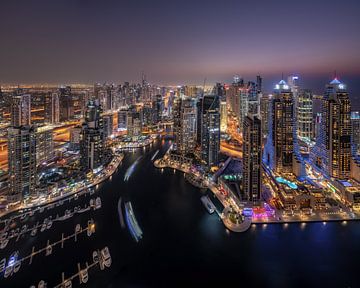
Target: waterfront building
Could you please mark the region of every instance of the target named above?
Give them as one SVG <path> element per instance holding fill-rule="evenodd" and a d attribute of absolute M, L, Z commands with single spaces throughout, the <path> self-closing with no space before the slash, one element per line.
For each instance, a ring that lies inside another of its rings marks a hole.
<path fill-rule="evenodd" d="M 293 131 L 294 120 L 293 99 L 293 95 L 288 84 L 282 79 L 275 87 L 273 96 L 270 103 L 269 116 L 269 132 L 268 139 L 266 144 L 265 161 L 273 171 L 280 174 L 283 173 L 292 173 L 293 167 L 294 146 Z"/>
<path fill-rule="evenodd" d="M 8 129 L 8 162 L 9 184 L 8 202 L 13 202 L 25 200 L 31 197 L 36 197 L 36 136 L 34 127 L 28 125 L 26 126 L 22 126 L 12 127 Z"/>
<path fill-rule="evenodd" d="M 243 190 L 244 200 L 256 202 L 260 201 L 261 193 L 261 179 L 262 173 L 261 169 L 262 153 L 262 142 L 261 123 L 260 119 L 256 116 L 247 116 L 244 121 L 243 140 Z"/>
<path fill-rule="evenodd" d="M 36 143 L 36 159 L 37 165 L 39 165 L 50 160 L 54 158 L 54 152 L 53 131 L 53 127 L 49 125 L 45 125 L 45 126 L 36 127 L 35 129 Z"/>
<path fill-rule="evenodd" d="M 352 139 L 352 146 L 353 156 L 357 158 L 360 158 L 360 112 L 358 111 L 354 112 L 351 112 L 351 121 L 352 131 L 351 135 Z"/>
<path fill-rule="evenodd" d="M 142 120 L 141 113 L 136 111 L 135 109 L 131 109 L 131 110 L 127 112 L 127 135 L 134 138 L 134 139 L 142 134 Z"/>
<path fill-rule="evenodd" d="M 196 120 L 197 120 L 196 108 L 195 101 L 189 97 L 183 98 L 179 98 L 174 101 L 174 123 L 175 147 L 177 152 L 183 155 L 190 153 L 194 153 L 196 144 L 197 126 Z"/>
<path fill-rule="evenodd" d="M 313 118 L 312 99 L 312 92 L 309 90 L 300 90 L 298 94 L 297 109 L 297 117 L 296 115 L 297 123 L 297 137 L 307 142 L 309 142 L 312 137 Z"/>
<path fill-rule="evenodd" d="M 205 95 L 202 100 L 202 109 L 201 142 L 201 158 L 208 168 L 218 163 L 218 158 L 220 150 L 220 120 L 219 101 L 219 97 L 216 95 Z"/>
<path fill-rule="evenodd" d="M 85 121 L 82 126 L 82 132 L 80 145 L 81 163 L 81 168 L 85 171 L 93 170 L 99 168 L 103 164 L 104 160 L 104 131 L 101 105 L 100 106 L 96 100 L 96 102 L 91 100 L 88 104 L 85 115 Z"/>
<path fill-rule="evenodd" d="M 321 127 L 319 136 L 315 145 L 311 152 L 311 161 L 328 176 L 341 179 L 346 179 L 350 177 L 351 147 L 351 127 L 350 112 L 351 110 L 349 96 L 345 85 L 336 78 L 326 85 L 322 106 Z"/>

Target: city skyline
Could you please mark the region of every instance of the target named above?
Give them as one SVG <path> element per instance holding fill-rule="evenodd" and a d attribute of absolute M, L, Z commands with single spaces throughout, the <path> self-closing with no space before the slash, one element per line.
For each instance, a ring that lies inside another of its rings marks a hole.
<path fill-rule="evenodd" d="M 101 1 L 89 0 L 33 1 L 4 0 L 0 14 L 0 32 L 3 40 L 0 47 L 0 286 L 5 287 L 208 287 L 225 286 L 274 287 L 360 287 L 356 256 L 360 254 L 360 65 L 359 2 L 354 0 L 337 1 L 233 0 L 215 1 L 115 0 Z"/>

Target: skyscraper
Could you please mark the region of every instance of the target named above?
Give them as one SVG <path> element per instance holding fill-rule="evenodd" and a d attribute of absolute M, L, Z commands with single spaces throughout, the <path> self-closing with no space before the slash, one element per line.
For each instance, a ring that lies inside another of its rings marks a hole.
<path fill-rule="evenodd" d="M 278 173 L 292 173 L 294 148 L 293 129 L 294 116 L 293 105 L 293 96 L 290 88 L 284 80 L 282 80 L 275 86 L 273 98 L 271 99 L 269 121 L 269 134 L 266 146 L 265 161 L 274 172 Z"/>
<path fill-rule="evenodd" d="M 127 110 L 120 110 L 118 113 L 118 129 L 122 130 L 126 130 L 127 126 Z"/>
<path fill-rule="evenodd" d="M 103 116 L 103 123 L 104 129 L 103 133 L 104 141 L 113 134 L 113 116 L 112 114 L 108 114 Z"/>
<path fill-rule="evenodd" d="M 103 129 L 102 108 L 97 102 L 93 101 L 89 101 L 86 111 L 85 117 L 85 121 L 82 127 L 82 132 L 80 146 L 81 162 L 81 166 L 84 171 L 94 170 L 102 165 L 104 161 L 104 146 Z"/>
<path fill-rule="evenodd" d="M 296 115 L 297 123 L 297 136 L 301 139 L 308 141 L 312 138 L 313 117 L 312 100 L 312 92 L 309 90 L 302 90 L 298 93 L 297 112 L 297 117 Z"/>
<path fill-rule="evenodd" d="M 36 183 L 36 138 L 34 128 L 31 126 L 20 126 L 14 127 L 14 126 L 8 129 L 8 161 L 9 185 L 10 183 L 8 198 L 8 202 L 20 201 L 36 195 L 36 191 L 35 187 Z"/>
<path fill-rule="evenodd" d="M 131 110 L 127 112 L 127 135 L 134 138 L 134 139 L 142 134 L 142 120 L 141 113 L 136 111 L 135 109 L 131 109 Z"/>
<path fill-rule="evenodd" d="M 220 104 L 220 129 L 222 133 L 225 133 L 227 129 L 227 123 L 228 119 L 227 110 L 227 106 L 226 101 L 221 101 Z"/>
<path fill-rule="evenodd" d="M 45 95 L 44 100 L 44 122 L 48 124 L 58 124 L 60 120 L 60 108 L 59 93 L 57 92 L 50 92 Z"/>
<path fill-rule="evenodd" d="M 352 139 L 353 155 L 360 158 L 360 112 L 358 111 L 351 113 L 351 121 L 352 131 L 351 135 Z"/>
<path fill-rule="evenodd" d="M 328 176 L 343 179 L 350 178 L 351 146 L 351 127 L 350 112 L 351 110 L 349 96 L 345 85 L 335 78 L 326 87 L 322 105 L 322 110 L 320 135 L 317 139 L 317 143 L 311 152 L 311 159 L 314 164 L 325 172 Z"/>
<path fill-rule="evenodd" d="M 24 125 L 25 126 L 30 125 L 31 121 L 31 99 L 30 101 L 31 95 L 29 94 L 19 94 L 21 95 L 17 95 L 13 96 L 11 106 L 11 126 L 15 126 L 16 127 Z"/>
<path fill-rule="evenodd" d="M 263 136 L 267 136 L 268 135 L 269 125 L 268 126 L 269 114 L 270 96 L 271 95 L 263 95 L 260 99 L 260 116 L 262 128 L 262 132 Z"/>
<path fill-rule="evenodd" d="M 35 129 L 36 143 L 36 159 L 37 165 L 39 165 L 50 160 L 55 157 L 54 156 L 54 152 L 53 133 L 53 129 L 54 128 L 49 125 L 45 125 L 47 126 L 36 127 Z"/>
<path fill-rule="evenodd" d="M 72 93 L 70 85 L 65 87 L 63 87 L 59 88 L 60 112 L 60 121 L 67 121 L 73 118 L 74 114 L 73 108 L 72 105 Z"/>
<path fill-rule="evenodd" d="M 196 122 L 197 118 L 195 101 L 190 98 L 181 98 L 179 97 L 176 101 L 174 107 L 175 111 L 174 119 L 175 123 L 174 122 L 175 140 L 175 144 L 177 152 L 184 155 L 194 152 L 196 144 L 196 138 L 197 126 Z M 175 117 L 179 118 L 175 120 Z"/>
<path fill-rule="evenodd" d="M 243 144 L 243 184 L 244 200 L 256 202 L 260 200 L 261 194 L 261 176 L 262 146 L 261 121 L 255 116 L 247 116 L 244 121 Z"/>
<path fill-rule="evenodd" d="M 201 155 L 202 160 L 206 165 L 208 167 L 218 164 L 218 158 L 220 150 L 220 122 L 219 101 L 219 97 L 216 95 L 207 95 L 203 97 L 202 104 L 202 110 L 201 141 Z"/>

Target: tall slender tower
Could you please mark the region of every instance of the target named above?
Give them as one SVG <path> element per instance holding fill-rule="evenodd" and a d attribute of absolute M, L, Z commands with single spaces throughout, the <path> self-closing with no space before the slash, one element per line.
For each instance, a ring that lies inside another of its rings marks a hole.
<path fill-rule="evenodd" d="M 31 104 L 30 99 L 31 95 L 29 94 L 19 94 L 21 95 L 17 95 L 13 96 L 11 106 L 11 126 L 15 126 L 30 125 L 31 121 Z"/>
<path fill-rule="evenodd" d="M 317 138 L 317 142 L 311 153 L 311 159 L 315 165 L 324 171 L 328 176 L 342 179 L 346 179 L 350 177 L 351 147 L 351 122 L 350 118 L 351 110 L 349 96 L 345 85 L 336 78 L 326 85 L 326 88 L 322 104 L 321 127 L 319 137 Z"/>
<path fill-rule="evenodd" d="M 34 128 L 31 126 L 14 126 L 8 129 L 8 163 L 9 167 L 8 171 L 9 175 L 9 181 L 10 187 L 8 197 L 9 202 L 20 201 L 24 199 L 27 199 L 32 196 L 35 196 L 36 192 L 35 186 L 36 184 L 36 138 Z"/>
<path fill-rule="evenodd" d="M 207 95 L 203 97 L 202 106 L 202 114 L 201 137 L 201 153 L 202 159 L 208 168 L 213 165 L 216 165 L 218 162 L 218 158 L 220 150 L 220 120 L 219 101 L 219 97 L 216 95 Z"/>
<path fill-rule="evenodd" d="M 82 127 L 82 132 L 80 144 L 81 160 L 81 166 L 84 171 L 92 170 L 98 168 L 103 164 L 104 160 L 104 139 L 103 135 L 104 131 L 102 114 L 102 108 L 97 102 L 93 101 L 89 101 L 86 112 L 85 117 L 85 121 Z"/>
<path fill-rule="evenodd" d="M 297 112 L 296 120 L 297 118 L 297 136 L 301 139 L 309 141 L 312 137 L 312 130 L 313 124 L 312 126 L 313 119 L 312 92 L 309 90 L 301 90 L 298 95 L 298 100 L 296 114 Z"/>
<path fill-rule="evenodd" d="M 284 80 L 281 80 L 275 87 L 273 97 L 270 102 L 269 135 L 267 142 L 265 161 L 269 165 L 271 169 L 277 173 L 292 173 L 293 169 L 294 139 L 293 127 L 294 123 L 293 96 L 290 88 Z"/>
<path fill-rule="evenodd" d="M 250 116 L 245 117 L 243 128 L 243 188 L 244 196 L 247 201 L 251 201 L 256 202 L 260 200 L 261 194 L 261 168 L 262 150 L 262 146 L 261 121 L 255 116 Z"/>

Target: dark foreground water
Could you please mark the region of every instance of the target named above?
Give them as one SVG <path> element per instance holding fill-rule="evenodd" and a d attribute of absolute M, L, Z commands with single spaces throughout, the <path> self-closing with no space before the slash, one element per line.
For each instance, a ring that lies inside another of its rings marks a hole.
<path fill-rule="evenodd" d="M 32 246 L 36 248 L 43 247 L 48 239 L 52 242 L 59 239 L 62 232 L 66 235 L 73 233 L 76 224 L 85 225 L 90 217 L 95 220 L 97 229 L 95 234 L 90 237 L 81 235 L 76 243 L 72 240 L 66 242 L 64 248 L 55 247 L 51 256 L 39 255 L 35 257 L 32 266 L 24 262 L 19 272 L 6 279 L 0 276 L 0 287 L 29 287 L 38 283 L 43 278 L 50 288 L 61 282 L 61 273 L 65 272 L 65 278 L 77 272 L 77 263 L 84 267 L 86 261 L 91 262 L 92 251 L 108 245 L 113 261 L 111 268 L 101 271 L 97 267 L 89 271 L 89 282 L 80 287 L 209 287 L 232 284 L 236 287 L 360 287 L 359 267 L 360 247 L 360 222 L 347 223 L 307 224 L 304 228 L 299 224 L 257 226 L 242 234 L 235 234 L 227 231 L 216 215 L 209 215 L 200 202 L 200 192 L 185 181 L 182 173 L 166 170 L 162 172 L 153 167 L 150 158 L 161 145 L 159 141 L 154 147 L 126 155 L 123 164 L 111 180 L 103 184 L 95 195 L 102 198 L 103 206 L 100 210 L 87 212 L 60 223 L 54 223 L 53 228 L 37 236 L 20 239 L 17 243 L 11 242 L 5 250 L 0 250 L 0 258 L 7 257 L 13 250 L 19 250 L 20 256 L 28 255 Z M 143 239 L 137 244 L 131 237 L 127 229 L 121 229 L 117 207 L 119 197 L 131 201 L 139 224 L 143 231 Z M 90 197 L 83 197 L 78 200 L 34 216 L 27 222 L 33 224 L 50 215 L 62 214 L 65 209 L 88 202 Z M 123 181 L 126 170 L 140 155 L 144 155 L 135 169 L 128 182 Z M 165 151 L 168 144 L 164 143 L 158 157 Z M 80 286 L 77 278 L 73 283 L 73 287 Z"/>

